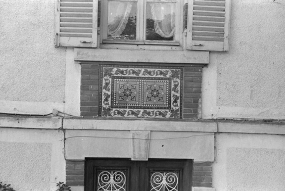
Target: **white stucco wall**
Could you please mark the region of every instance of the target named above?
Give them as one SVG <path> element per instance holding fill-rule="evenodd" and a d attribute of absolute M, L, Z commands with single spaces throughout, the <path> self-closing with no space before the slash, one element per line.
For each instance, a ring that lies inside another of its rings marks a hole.
<path fill-rule="evenodd" d="M 232 0 L 232 4 L 229 42 L 230 48 L 229 52 L 221 53 L 210 52 L 210 63 L 209 67 L 204 69 L 203 78 L 203 104 L 204 102 L 203 110 L 204 118 L 228 117 L 233 118 L 263 118 L 284 119 L 285 113 L 285 80 L 284 76 L 285 70 L 284 64 L 285 56 L 285 21 L 285 2 L 281 0 L 271 1 L 273 0 L 240 0 L 236 1 Z"/>
<path fill-rule="evenodd" d="M 285 179 L 285 136 L 277 135 L 238 134 L 233 134 L 225 133 L 216 135 L 216 160 L 213 166 L 213 187 L 218 191 L 273 191 L 279 191 L 284 190 L 285 186 L 284 177 Z"/>
<path fill-rule="evenodd" d="M 7 184 L 11 184 L 11 187 L 18 191 L 56 191 L 56 184 L 60 181 L 65 181 L 65 162 L 63 152 L 64 145 L 63 142 L 63 135 L 62 131 L 54 130 L 17 129 L 5 128 L 0 128 L 0 181 Z"/>
<path fill-rule="evenodd" d="M 63 103 L 64 99 L 65 81 L 65 70 L 66 50 L 63 48 L 54 48 L 54 20 L 55 0 L 1 0 L 0 13 L 0 91 L 0 106 L 7 107 L 2 100 L 10 101 L 10 105 L 17 101 L 28 102 L 38 102 Z M 18 111 L 16 107 L 15 113 Z"/>

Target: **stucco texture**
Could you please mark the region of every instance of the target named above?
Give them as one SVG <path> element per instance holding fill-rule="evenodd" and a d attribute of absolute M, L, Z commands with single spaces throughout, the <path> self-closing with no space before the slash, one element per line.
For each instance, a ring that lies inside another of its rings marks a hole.
<path fill-rule="evenodd" d="M 228 191 L 261 191 L 279 191 L 284 190 L 285 186 L 285 150 L 270 149 L 242 148 L 229 148 L 227 151 L 227 163 Z"/>
<path fill-rule="evenodd" d="M 0 180 L 6 183 L 12 184 L 14 189 L 23 191 L 32 190 L 46 190 L 49 188 L 51 168 L 51 152 L 52 144 L 44 143 L 14 143 L 0 142 L 0 153 L 2 153 L 0 156 Z"/>
<path fill-rule="evenodd" d="M 4 183 L 9 184 L 17 191 L 56 191 L 56 184 L 60 181 L 65 181 L 65 162 L 63 154 L 63 133 L 56 130 L 46 130 L 24 129 L 0 128 L 0 181 Z"/>
<path fill-rule="evenodd" d="M 285 137 L 280 135 L 268 135 L 246 134 L 233 134 L 225 133 L 216 135 L 216 159 L 213 168 L 213 186 L 218 191 L 282 191 L 285 187 L 285 181 L 284 183 L 285 175 Z"/>
<path fill-rule="evenodd" d="M 230 48 L 229 52 L 221 53 L 211 52 L 210 59 L 211 69 L 216 69 L 217 77 L 217 97 L 216 97 L 218 109 L 217 113 L 219 113 L 219 109 L 224 107 L 229 109 L 220 112 L 229 117 L 231 112 L 236 117 L 250 117 L 277 118 L 284 118 L 285 112 L 283 108 L 285 108 L 285 80 L 284 76 L 285 72 L 284 62 L 285 58 L 285 40 L 284 36 L 285 32 L 285 5 L 284 1 L 260 0 L 239 0 L 237 1 L 232 1 L 231 12 L 229 42 Z M 249 108 L 253 112 L 248 112 Z M 236 108 L 237 112 L 232 108 Z"/>
<path fill-rule="evenodd" d="M 65 72 L 65 48 L 54 48 L 54 10 L 56 0 L 1 0 L 0 13 L 0 86 L 0 100 L 19 101 L 42 102 L 63 102 L 64 98 Z"/>

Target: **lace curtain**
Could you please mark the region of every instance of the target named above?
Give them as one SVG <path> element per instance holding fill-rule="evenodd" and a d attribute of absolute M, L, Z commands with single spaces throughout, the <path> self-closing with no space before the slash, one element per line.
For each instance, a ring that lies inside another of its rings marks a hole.
<path fill-rule="evenodd" d="M 120 36 L 125 29 L 127 22 L 128 24 L 128 20 L 132 7 L 132 3 L 128 2 L 116 2 L 112 1 L 114 2 L 110 2 L 108 10 L 109 14 L 108 15 L 108 34 L 112 36 Z"/>
<path fill-rule="evenodd" d="M 154 24 L 155 32 L 161 36 L 161 37 L 168 38 L 173 37 L 175 30 L 175 4 L 173 3 L 151 3 L 150 6 L 151 6 L 151 10 L 152 16 L 154 20 Z"/>

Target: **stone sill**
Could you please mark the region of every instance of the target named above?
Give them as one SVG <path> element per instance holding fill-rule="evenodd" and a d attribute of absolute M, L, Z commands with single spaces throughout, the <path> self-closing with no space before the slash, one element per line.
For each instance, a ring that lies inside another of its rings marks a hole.
<path fill-rule="evenodd" d="M 203 120 L 190 121 L 188 120 L 155 120 L 113 119 L 93 119 L 71 118 L 54 117 L 14 116 L 0 116 L 0 128 L 16 128 L 39 129 L 75 129 L 112 130 L 135 131 L 165 131 L 190 132 L 223 133 L 236 133 L 259 134 L 285 135 L 285 123 L 245 122 L 229 121 Z"/>
<path fill-rule="evenodd" d="M 83 119 L 79 120 L 73 119 L 65 119 L 63 127 L 65 129 L 86 129 L 109 130 L 116 130 L 139 131 L 177 131 L 184 132 L 182 131 L 191 132 L 216 132 L 217 130 L 215 122 L 210 122 L 176 121 L 165 121 L 151 120 L 153 121 L 145 120 L 97 120 Z"/>
<path fill-rule="evenodd" d="M 205 65 L 209 64 L 209 52 L 205 51 L 187 51 L 165 50 L 156 51 L 152 50 L 135 50 L 133 49 L 129 50 L 107 49 L 97 49 L 79 48 L 75 48 L 74 50 L 75 57 L 75 61 L 86 61 L 109 62 L 117 62 L 115 63 L 121 62 L 144 63 L 161 63 L 168 64 L 166 63 L 175 64 L 201 64 Z"/>

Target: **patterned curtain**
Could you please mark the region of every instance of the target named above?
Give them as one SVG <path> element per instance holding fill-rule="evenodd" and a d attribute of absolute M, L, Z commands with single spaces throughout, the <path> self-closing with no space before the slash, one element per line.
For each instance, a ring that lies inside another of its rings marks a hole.
<path fill-rule="evenodd" d="M 173 3 L 152 3 L 151 5 L 150 3 L 151 9 L 152 17 L 154 20 L 154 24 L 155 32 L 161 36 L 161 37 L 168 38 L 173 37 L 175 30 L 175 4 Z"/>
<path fill-rule="evenodd" d="M 125 29 L 126 25 L 128 22 L 129 15 L 131 11 L 132 7 L 132 3 L 128 2 L 113 2 L 115 1 L 111 2 L 110 3 L 108 7 L 108 34 L 112 36 L 120 36 L 121 34 Z"/>

